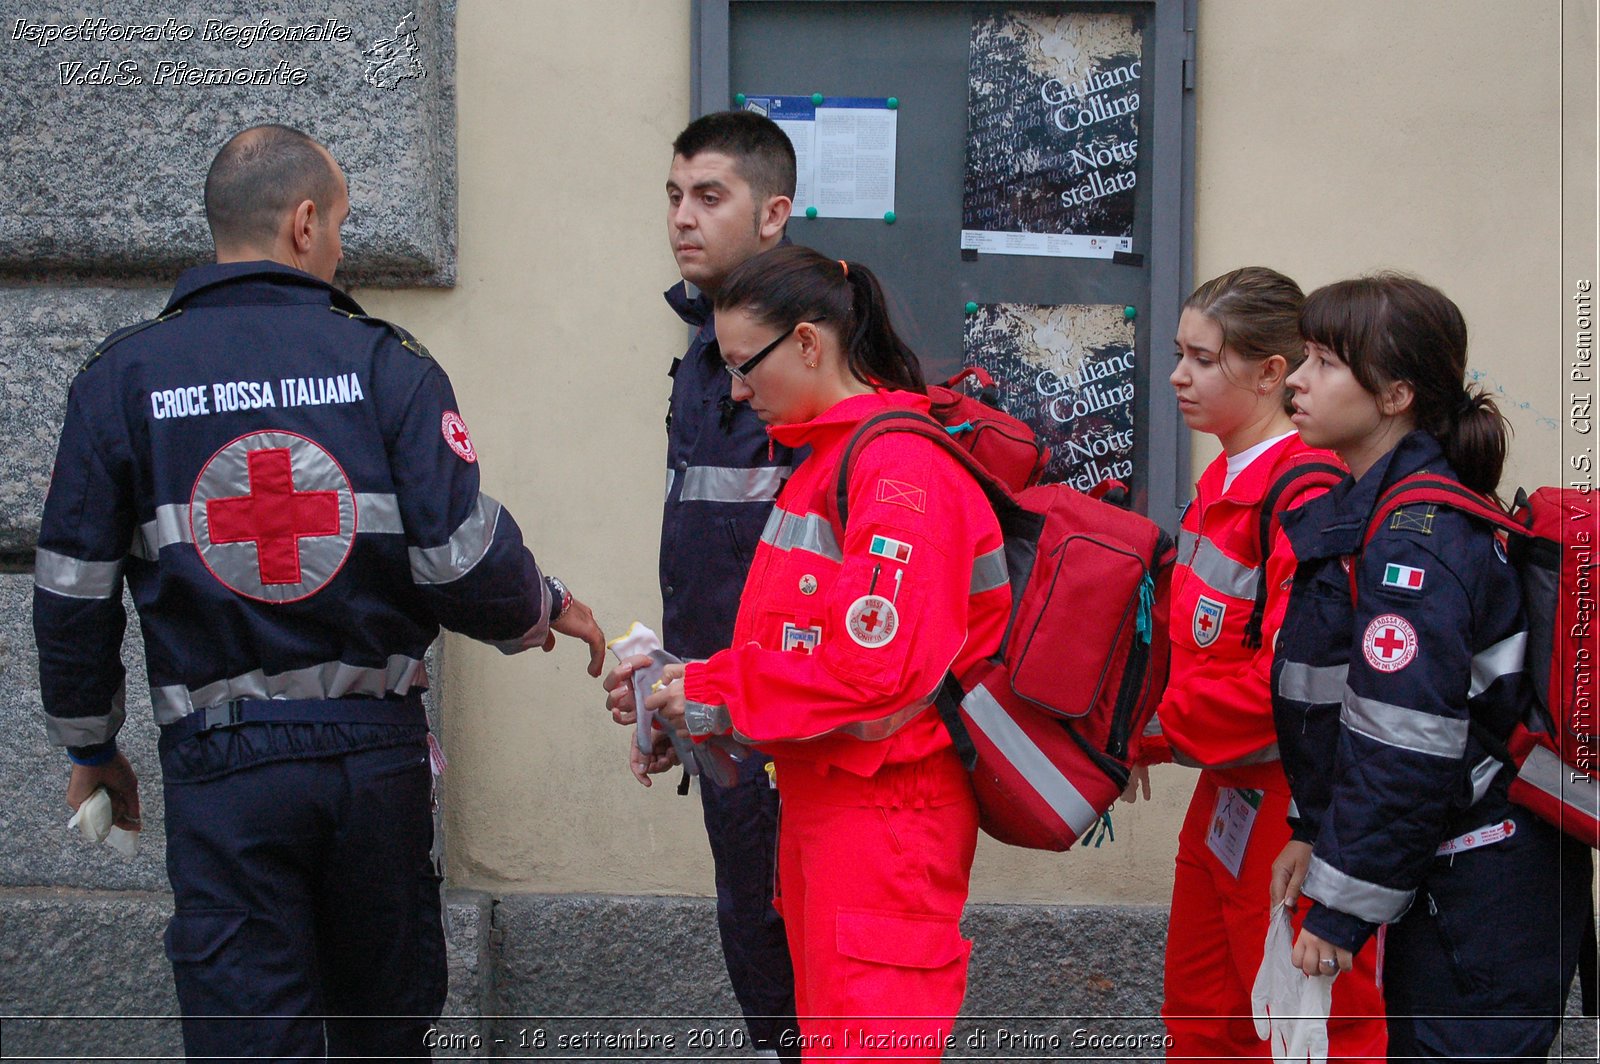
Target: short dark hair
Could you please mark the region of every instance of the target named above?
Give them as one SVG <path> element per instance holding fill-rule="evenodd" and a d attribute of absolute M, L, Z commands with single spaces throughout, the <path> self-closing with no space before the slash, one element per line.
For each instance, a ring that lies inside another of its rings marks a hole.
<path fill-rule="evenodd" d="M 260 244 L 271 242 L 285 213 L 303 200 L 310 199 L 322 210 L 327 210 L 338 194 L 338 178 L 330 154 L 318 142 L 299 130 L 274 123 L 247 128 L 233 136 L 220 150 L 208 170 L 204 192 L 205 211 L 215 245 Z"/>
<path fill-rule="evenodd" d="M 793 146 L 788 137 L 777 124 L 765 116 L 753 111 L 725 111 L 711 113 L 694 120 L 678 135 L 673 144 L 674 154 L 688 160 L 704 152 L 719 152 L 731 158 L 739 175 L 748 183 L 758 204 L 774 196 L 793 197 L 796 189 L 796 159 Z"/>

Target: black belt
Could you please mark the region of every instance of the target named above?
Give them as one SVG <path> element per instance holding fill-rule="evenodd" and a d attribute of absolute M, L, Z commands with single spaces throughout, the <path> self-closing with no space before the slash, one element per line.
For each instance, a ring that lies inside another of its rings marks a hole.
<path fill-rule="evenodd" d="M 427 727 L 427 719 L 419 693 L 400 699 L 354 698 L 340 699 L 261 699 L 235 700 L 195 711 L 161 728 L 162 738 L 168 743 L 180 741 L 204 732 L 249 723 L 363 723 Z"/>

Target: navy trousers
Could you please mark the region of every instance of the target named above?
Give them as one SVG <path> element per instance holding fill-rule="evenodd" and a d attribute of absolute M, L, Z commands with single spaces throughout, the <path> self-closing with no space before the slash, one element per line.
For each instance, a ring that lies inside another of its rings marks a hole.
<path fill-rule="evenodd" d="M 176 907 L 164 939 L 183 1016 L 184 1049 L 190 1058 L 363 1056 L 388 1058 L 429 1057 L 423 1036 L 443 1008 L 447 982 L 439 880 L 431 864 L 431 781 L 423 729 L 375 725 L 254 724 L 201 734 L 162 747 L 169 875 Z"/>
<path fill-rule="evenodd" d="M 1507 803 L 1502 810 L 1516 823 L 1515 835 L 1499 843 L 1437 859 L 1408 912 L 1388 930 L 1383 991 L 1388 1012 L 1389 1061 L 1544 1059 L 1559 1029 L 1580 949 L 1588 931 L 1593 851 L 1527 811 Z"/>
<path fill-rule="evenodd" d="M 772 787 L 765 757 L 755 755 L 741 763 L 739 781 L 731 787 L 719 787 L 702 776 L 700 782 L 704 819 L 714 861 L 719 933 L 731 985 L 743 1012 L 754 1050 L 775 1051 L 786 1059 L 798 1060 L 793 975 L 783 920 L 773 905 L 778 827 L 778 792 Z"/>

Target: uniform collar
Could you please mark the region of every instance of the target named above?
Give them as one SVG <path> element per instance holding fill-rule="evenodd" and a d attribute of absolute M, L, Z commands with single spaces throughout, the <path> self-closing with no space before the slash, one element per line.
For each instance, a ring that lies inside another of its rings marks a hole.
<path fill-rule="evenodd" d="M 681 280 L 663 293 L 664 298 L 681 319 L 691 326 L 701 328 L 712 321 L 712 303 L 705 293 L 697 291 L 693 297 L 688 295 L 687 282 Z"/>
<path fill-rule="evenodd" d="M 928 414 L 932 406 L 926 396 L 908 392 L 882 389 L 869 394 L 849 396 L 808 422 L 775 426 L 768 428 L 769 436 L 779 444 L 793 448 L 809 445 L 816 451 L 821 450 L 873 415 L 888 409 L 906 409 Z"/>
<path fill-rule="evenodd" d="M 324 303 L 358 315 L 365 313 L 359 304 L 339 288 L 308 273 L 271 260 L 245 262 L 213 263 L 189 269 L 181 273 L 163 314 L 185 305 L 200 304 L 275 303 L 279 304 Z M 225 287 L 230 290 L 225 293 L 218 290 Z"/>
<path fill-rule="evenodd" d="M 1280 462 L 1301 450 L 1308 450 L 1296 432 L 1292 433 L 1261 454 L 1236 476 L 1226 493 L 1228 502 L 1243 505 L 1253 505 L 1262 501 L 1266 492 L 1281 471 Z M 1227 471 L 1226 456 L 1222 456 L 1204 470 L 1199 485 L 1210 498 L 1220 498 Z"/>
<path fill-rule="evenodd" d="M 1408 433 L 1391 451 L 1379 458 L 1360 480 L 1346 479 L 1327 493 L 1282 516 L 1281 523 L 1299 559 L 1323 558 L 1356 554 L 1362 549 L 1368 523 L 1381 495 L 1400 479 L 1427 468 L 1456 479 L 1436 438 L 1422 429 Z"/>
<path fill-rule="evenodd" d="M 684 322 L 699 330 L 699 338 L 703 345 L 715 341 L 714 319 L 712 299 L 699 289 L 692 298 L 688 293 L 688 282 L 680 280 L 663 293 L 665 300 Z M 776 246 L 786 246 L 792 243 L 785 233 Z"/>

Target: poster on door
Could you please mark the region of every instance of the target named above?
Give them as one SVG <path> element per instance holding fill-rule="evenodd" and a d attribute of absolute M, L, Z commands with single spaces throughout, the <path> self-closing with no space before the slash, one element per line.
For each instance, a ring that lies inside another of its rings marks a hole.
<path fill-rule="evenodd" d="M 1142 19 L 1138 14 L 1076 11 L 1058 14 L 1016 9 L 977 16 L 972 26 L 969 65 L 969 108 L 961 248 L 987 254 L 1106 258 L 1133 250 L 1142 76 Z"/>
<path fill-rule="evenodd" d="M 1135 323 L 1125 317 L 1123 305 L 1047 305 L 996 303 L 979 305 L 966 319 L 964 364 L 981 366 L 996 380 L 1002 409 L 1030 425 L 1053 453 L 1042 480 L 1065 483 L 1086 492 L 1104 479 L 1117 479 L 1129 484 L 1133 473 L 1135 374 Z"/>

